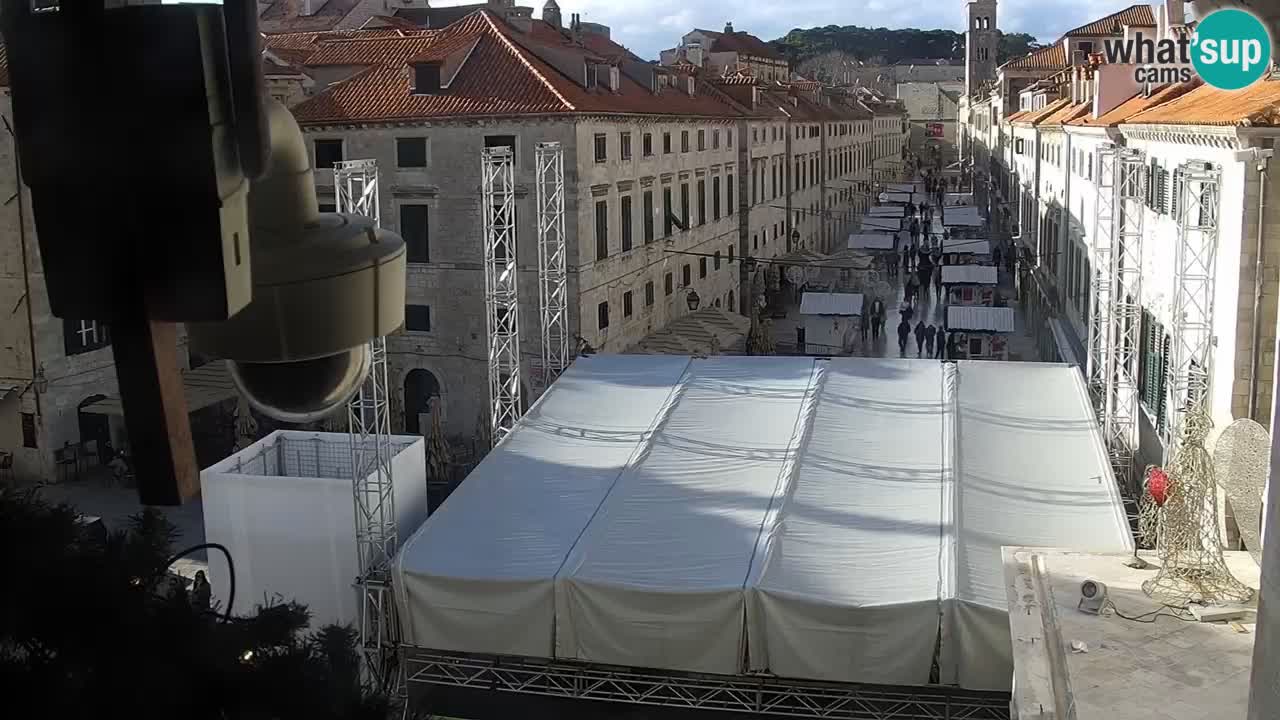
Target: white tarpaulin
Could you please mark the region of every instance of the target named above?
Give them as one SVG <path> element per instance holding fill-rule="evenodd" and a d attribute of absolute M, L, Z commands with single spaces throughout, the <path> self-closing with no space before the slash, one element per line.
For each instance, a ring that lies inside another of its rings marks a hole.
<path fill-rule="evenodd" d="M 895 231 L 901 230 L 902 218 L 898 217 L 884 217 L 864 216 L 862 222 L 862 229 L 864 232 L 883 231 Z"/>
<path fill-rule="evenodd" d="M 905 216 L 905 207 L 898 205 L 896 206 L 877 206 L 869 208 L 866 215 L 876 217 L 888 217 L 901 218 Z"/>
<path fill-rule="evenodd" d="M 983 689 L 1007 687 L 1011 674 L 999 546 L 1031 545 L 1129 552 L 1128 528 L 1078 370 L 1069 366 L 1022 363 L 748 357 L 695 358 L 597 355 L 579 358 L 410 541 L 398 557 L 397 596 L 409 643 L 442 649 L 566 658 L 625 666 L 735 674 L 750 668 L 784 676 L 847 682 L 914 684 L 927 682 L 937 643 L 943 681 Z"/>
<path fill-rule="evenodd" d="M 690 361 L 685 357 L 615 355 L 602 362 L 577 362 L 522 418 L 513 432 L 473 471 L 400 551 L 395 585 L 406 642 L 439 649 L 549 657 L 553 651 L 554 579 L 567 555 L 614 483 L 646 441 Z"/>
<path fill-rule="evenodd" d="M 851 234 L 848 239 L 847 245 L 848 249 L 859 250 L 894 250 L 895 246 L 895 237 L 887 233 L 862 233 L 858 234 Z"/>

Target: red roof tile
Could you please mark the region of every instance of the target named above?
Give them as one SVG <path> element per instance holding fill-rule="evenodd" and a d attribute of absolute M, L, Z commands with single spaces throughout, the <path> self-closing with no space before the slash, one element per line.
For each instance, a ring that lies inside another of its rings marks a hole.
<path fill-rule="evenodd" d="M 714 33 L 715 37 L 709 52 L 732 52 L 766 58 L 780 60 L 785 58 L 768 43 L 747 32 L 740 31 L 731 33 Z"/>
<path fill-rule="evenodd" d="M 305 31 L 321 31 L 334 29 L 362 0 L 312 0 L 316 3 L 324 3 L 310 15 L 302 15 L 303 0 L 275 0 L 259 17 L 259 26 L 262 31 L 271 33 Z"/>
<path fill-rule="evenodd" d="M 1156 23 L 1150 5 L 1146 4 L 1136 4 L 1100 19 L 1078 27 L 1066 33 L 1064 37 L 1090 37 L 1116 35 L 1123 33 L 1123 26 L 1154 27 Z"/>
<path fill-rule="evenodd" d="M 1127 118 L 1124 124 L 1158 124 L 1280 127 L 1280 80 L 1266 79 L 1238 91 L 1225 91 L 1205 84 L 1176 98 L 1152 106 Z"/>
<path fill-rule="evenodd" d="M 1059 70 L 1067 67 L 1067 60 L 1065 50 L 1061 41 L 1032 52 L 1024 56 L 1006 62 L 1001 68 L 1009 70 L 1026 70 L 1030 71 L 1047 70 Z"/>
<path fill-rule="evenodd" d="M 1112 126 L 1126 120 L 1136 114 L 1178 97 L 1192 90 L 1200 84 L 1198 79 L 1188 83 L 1183 83 L 1167 85 L 1154 92 L 1149 96 L 1138 94 L 1130 98 L 1101 116 L 1093 118 L 1087 115 L 1066 123 L 1075 126 L 1090 126 L 1101 127 Z"/>
<path fill-rule="evenodd" d="M 1050 127 L 1057 126 L 1061 126 L 1072 120 L 1085 116 L 1091 112 L 1092 104 L 1091 100 L 1071 105 L 1068 98 L 1068 104 L 1064 106 L 1052 114 L 1039 121 L 1036 125 Z"/>

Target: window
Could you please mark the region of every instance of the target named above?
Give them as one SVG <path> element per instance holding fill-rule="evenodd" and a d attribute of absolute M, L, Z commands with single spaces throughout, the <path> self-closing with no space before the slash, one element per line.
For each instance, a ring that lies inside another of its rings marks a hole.
<path fill-rule="evenodd" d="M 642 137 L 642 153 L 644 157 L 651 157 L 653 153 L 652 133 L 644 133 Z"/>
<path fill-rule="evenodd" d="M 687 287 L 691 285 L 691 265 L 686 263 L 682 268 L 682 287 Z"/>
<path fill-rule="evenodd" d="M 712 131 L 712 150 L 719 149 L 720 145 L 720 130 L 717 129 Z"/>
<path fill-rule="evenodd" d="M 645 301 L 646 307 L 650 307 L 654 305 L 655 301 L 655 290 L 653 281 L 647 281 L 645 287 Z"/>
<path fill-rule="evenodd" d="M 428 222 L 429 210 L 427 205 L 417 204 L 401 204 L 399 208 L 399 226 L 401 234 L 407 246 L 407 262 L 424 263 L 430 262 L 429 228 Z"/>
<path fill-rule="evenodd" d="M 405 312 L 405 329 L 410 332 L 431 332 L 431 318 L 430 307 L 425 305 L 406 305 Z"/>
<path fill-rule="evenodd" d="M 317 139 L 315 142 L 315 147 L 316 169 L 332 169 L 336 163 L 343 161 L 343 140 L 339 139 Z"/>
<path fill-rule="evenodd" d="M 64 338 L 64 350 L 66 355 L 70 356 L 88 352 L 110 346 L 110 334 L 108 326 L 93 320 L 63 320 Z"/>
<path fill-rule="evenodd" d="M 663 132 L 663 150 L 664 154 L 670 154 L 672 151 L 671 135 L 670 132 Z"/>
<path fill-rule="evenodd" d="M 732 130 L 728 130 L 726 133 L 726 145 L 729 149 L 734 147 L 734 136 Z"/>
<path fill-rule="evenodd" d="M 595 203 L 595 228 L 596 250 L 596 260 L 605 260 L 609 254 L 608 241 L 608 207 L 607 200 L 600 200 Z"/>
<path fill-rule="evenodd" d="M 1090 41 L 1083 41 L 1078 43 L 1077 48 L 1081 53 L 1090 54 L 1094 52 L 1094 43 Z"/>
<path fill-rule="evenodd" d="M 516 141 L 514 135 L 496 135 L 492 136 L 485 136 L 484 140 L 485 144 L 485 148 L 507 147 L 514 154 L 516 150 Z"/>
<path fill-rule="evenodd" d="M 690 144 L 689 131 L 683 130 L 681 133 L 681 152 L 686 153 L 690 151 Z"/>
<path fill-rule="evenodd" d="M 622 132 L 619 137 L 620 143 L 620 156 L 622 160 L 630 160 L 632 156 L 631 141 L 631 132 Z"/>
<path fill-rule="evenodd" d="M 683 226 L 686 228 L 690 227 L 690 200 L 689 187 L 688 183 L 682 183 L 680 187 L 681 211 L 680 219 Z"/>
<path fill-rule="evenodd" d="M 759 244 L 759 234 L 753 234 L 752 239 L 752 250 L 754 251 L 758 250 Z"/>
<path fill-rule="evenodd" d="M 721 263 L 721 254 L 718 250 L 714 252 L 713 269 L 717 271 L 720 269 Z"/>
<path fill-rule="evenodd" d="M 1170 339 L 1163 327 L 1148 311 L 1143 309 L 1139 355 L 1139 368 L 1138 387 L 1140 400 L 1155 419 L 1158 429 L 1163 430 L 1165 423 L 1165 397 L 1168 366 L 1168 354 Z"/>
<path fill-rule="evenodd" d="M 1093 178 L 1093 156 L 1091 153 L 1088 157 L 1086 164 L 1087 168 L 1087 179 L 1092 180 Z"/>
<path fill-rule="evenodd" d="M 601 164 L 607 160 L 607 136 L 603 133 L 596 133 L 594 136 L 594 161 Z"/>
<path fill-rule="evenodd" d="M 633 312 L 633 294 L 630 290 L 623 293 L 623 302 L 624 318 L 628 318 L 632 316 Z"/>
<path fill-rule="evenodd" d="M 669 237 L 672 233 L 673 226 L 672 221 L 673 216 L 672 211 L 672 196 L 670 187 L 663 187 L 663 194 L 664 231 L 664 237 Z"/>
<path fill-rule="evenodd" d="M 698 225 L 702 225 L 706 223 L 706 181 L 700 178 L 697 182 L 697 215 Z"/>
<path fill-rule="evenodd" d="M 28 448 L 38 448 L 35 418 L 34 413 L 21 413 L 21 419 L 23 443 L 23 447 Z"/>
<path fill-rule="evenodd" d="M 734 262 L 735 254 L 734 246 L 731 244 L 727 246 L 727 255 L 729 264 Z"/>
<path fill-rule="evenodd" d="M 643 228 L 643 237 L 646 244 L 650 243 L 654 241 L 654 211 L 653 194 L 651 190 L 644 190 L 642 198 Z"/>
<path fill-rule="evenodd" d="M 608 328 L 609 324 L 609 306 L 607 301 L 598 304 L 597 312 L 598 316 L 598 329 L 603 330 Z"/>
<path fill-rule="evenodd" d="M 726 184 L 727 186 L 727 214 L 733 214 L 736 209 L 734 201 L 734 190 L 735 184 L 733 175 L 728 175 Z"/>
<path fill-rule="evenodd" d="M 666 272 L 664 278 L 664 295 L 668 296 L 672 295 L 674 289 L 673 284 L 673 274 L 670 272 Z"/>
<path fill-rule="evenodd" d="M 699 279 L 705 279 L 707 275 L 707 257 L 699 257 Z"/>
<path fill-rule="evenodd" d="M 621 197 L 621 251 L 625 253 L 632 249 L 632 198 L 629 194 Z"/>
<path fill-rule="evenodd" d="M 706 147 L 706 137 L 704 128 L 697 131 L 697 147 L 698 151 L 705 151 Z"/>
<path fill-rule="evenodd" d="M 423 168 L 427 166 L 427 157 L 426 138 L 397 138 L 397 165 L 402 168 Z"/>
<path fill-rule="evenodd" d="M 712 212 L 713 220 L 719 220 L 721 216 L 721 191 L 720 184 L 721 178 L 715 175 L 712 179 Z"/>

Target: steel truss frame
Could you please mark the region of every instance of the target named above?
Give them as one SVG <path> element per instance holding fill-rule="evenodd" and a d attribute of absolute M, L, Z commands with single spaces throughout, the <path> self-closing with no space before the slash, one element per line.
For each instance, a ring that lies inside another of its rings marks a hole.
<path fill-rule="evenodd" d="M 493 147 L 482 150 L 482 216 L 483 220 L 485 297 L 488 339 L 488 372 L 490 404 L 491 438 L 495 446 L 509 434 L 522 412 L 520 342 L 518 312 L 518 268 L 515 230 L 514 155 L 510 147 Z"/>
<path fill-rule="evenodd" d="M 1093 238 L 1094 242 L 1094 272 L 1091 281 L 1091 310 L 1093 317 L 1089 325 L 1089 348 L 1087 364 L 1087 376 L 1097 415 L 1105 438 L 1111 438 L 1108 406 L 1112 395 L 1113 379 L 1109 374 L 1112 346 L 1111 320 L 1112 268 L 1112 235 L 1114 218 L 1115 173 L 1116 149 L 1113 145 L 1099 149 L 1097 156 L 1098 174 Z"/>
<path fill-rule="evenodd" d="M 357 586 L 359 597 L 358 631 L 367 676 L 391 697 L 397 697 L 403 684 L 398 662 L 399 623 L 390 589 L 391 560 L 397 550 L 398 538 L 394 500 L 386 338 L 379 337 L 370 341 L 371 366 L 368 377 L 347 408 L 352 472 L 358 570 Z M 368 216 L 380 227 L 378 167 L 374 159 L 344 161 L 335 165 L 335 191 L 337 212 Z"/>
<path fill-rule="evenodd" d="M 567 280 L 564 203 L 565 198 L 563 149 L 560 142 L 543 142 L 535 145 L 538 248 L 538 266 L 541 339 L 541 367 L 535 378 L 535 388 L 540 392 L 549 387 L 571 362 L 568 325 Z"/>
<path fill-rule="evenodd" d="M 464 654 L 412 647 L 405 650 L 408 683 L 555 698 L 600 701 L 643 706 L 746 713 L 778 717 L 865 720 L 1007 720 L 1010 700 L 1007 693 L 986 693 L 946 688 L 885 686 L 794 681 L 769 677 L 701 675 L 638 670 L 563 661 Z"/>
<path fill-rule="evenodd" d="M 1176 255 L 1171 342 L 1171 360 L 1165 399 L 1170 416 L 1168 441 L 1165 445 L 1165 464 L 1173 457 L 1181 443 L 1182 426 L 1187 413 L 1208 403 L 1213 357 L 1213 324 L 1219 201 L 1221 172 L 1209 163 L 1192 160 L 1179 166 L 1180 186 L 1173 189 L 1178 193 L 1178 244 Z"/>
<path fill-rule="evenodd" d="M 1114 187 L 1115 191 L 1112 258 L 1111 329 L 1110 375 L 1113 379 L 1114 390 L 1110 405 L 1110 442 L 1113 470 L 1122 493 L 1131 499 L 1140 496 L 1139 477 L 1135 465 L 1138 443 L 1139 394 L 1138 390 L 1139 352 L 1142 327 L 1142 284 L 1144 193 L 1147 168 L 1143 153 L 1129 148 L 1120 148 L 1116 154 Z"/>

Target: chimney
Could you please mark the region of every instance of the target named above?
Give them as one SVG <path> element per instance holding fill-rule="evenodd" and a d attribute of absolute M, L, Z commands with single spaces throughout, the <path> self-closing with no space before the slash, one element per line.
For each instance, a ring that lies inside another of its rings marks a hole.
<path fill-rule="evenodd" d="M 576 43 L 581 43 L 581 37 L 580 16 L 576 13 L 571 14 L 570 31 L 572 38 Z"/>
<path fill-rule="evenodd" d="M 312 16 L 317 9 L 318 11 L 321 0 L 301 0 L 298 10 L 299 16 Z"/>
<path fill-rule="evenodd" d="M 751 88 L 751 107 L 753 110 L 757 108 L 759 104 L 760 100 L 760 87 L 752 85 Z"/>
<path fill-rule="evenodd" d="M 1185 15 L 1185 0 L 1165 0 L 1165 20 L 1169 26 L 1184 25 L 1186 20 Z"/>
<path fill-rule="evenodd" d="M 561 11 L 555 0 L 547 0 L 542 9 L 542 20 L 547 23 L 558 29 L 562 27 L 562 20 Z"/>
<path fill-rule="evenodd" d="M 724 30 L 724 34 L 732 34 L 735 32 L 731 21 L 726 23 Z"/>
<path fill-rule="evenodd" d="M 696 93 L 696 81 L 693 75 L 688 75 L 685 77 L 687 94 L 691 97 L 694 97 Z"/>
<path fill-rule="evenodd" d="M 703 50 L 699 42 L 691 42 L 686 48 L 686 59 L 692 64 L 698 67 L 703 67 L 704 59 L 703 54 Z"/>

